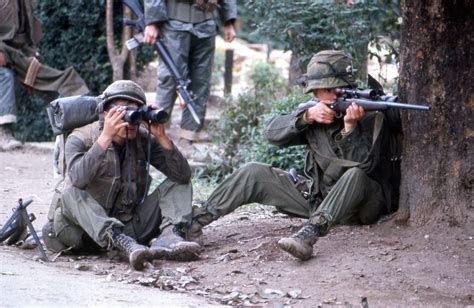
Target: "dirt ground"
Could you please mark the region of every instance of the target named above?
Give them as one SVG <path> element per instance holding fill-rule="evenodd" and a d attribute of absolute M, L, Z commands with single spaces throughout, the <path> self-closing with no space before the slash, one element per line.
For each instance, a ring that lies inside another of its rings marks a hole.
<path fill-rule="evenodd" d="M 271 208 L 258 205 L 245 207 L 205 227 L 205 245 L 200 260 L 191 262 L 155 261 L 142 272 L 132 271 L 125 260 L 107 253 L 83 256 L 48 256 L 56 262 L 44 264 L 38 259 L 38 251 L 0 245 L 0 306 L 65 306 L 73 302 L 75 306 L 104 306 L 107 302 L 113 306 L 186 306 L 190 307 L 220 305 L 244 306 L 301 307 L 474 307 L 474 224 L 473 219 L 464 227 L 448 227 L 440 225 L 423 228 L 396 226 L 391 222 L 361 227 L 336 227 L 316 244 L 313 258 L 305 262 L 298 261 L 278 249 L 276 243 L 279 238 L 294 233 L 303 221 L 274 213 Z M 25 149 L 12 152 L 0 152 L 0 223 L 4 223 L 19 198 L 32 197 L 34 201 L 27 209 L 38 217 L 33 223 L 38 231 L 45 221 L 55 182 L 52 176 L 50 145 L 44 148 L 29 145 Z M 163 289 L 169 296 L 170 302 L 161 302 Z M 13 300 L 26 294 L 28 301 Z M 70 285 L 73 281 L 76 287 L 72 291 Z"/>

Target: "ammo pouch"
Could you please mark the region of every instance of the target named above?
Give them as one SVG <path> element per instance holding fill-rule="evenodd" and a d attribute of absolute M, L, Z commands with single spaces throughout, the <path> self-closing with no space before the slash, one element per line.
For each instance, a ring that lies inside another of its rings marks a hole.
<path fill-rule="evenodd" d="M 194 24 L 203 22 L 214 18 L 214 12 L 217 8 L 217 0 L 167 0 L 167 13 L 169 19 L 178 20 L 182 22 L 190 23 Z"/>
<path fill-rule="evenodd" d="M 218 7 L 218 1 L 216 0 L 194 0 L 193 2 L 196 7 L 202 10 L 207 12 L 211 12 L 215 11 Z"/>

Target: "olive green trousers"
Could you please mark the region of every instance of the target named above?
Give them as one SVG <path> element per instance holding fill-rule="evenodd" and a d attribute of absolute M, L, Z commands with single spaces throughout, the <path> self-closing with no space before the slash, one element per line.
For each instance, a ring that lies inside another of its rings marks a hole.
<path fill-rule="evenodd" d="M 312 206 L 296 188 L 286 172 L 280 169 L 274 168 L 269 165 L 258 163 L 250 163 L 245 165 L 224 180 L 212 193 L 207 201 L 207 210 L 217 218 L 233 211 L 240 206 L 251 203 L 258 203 L 275 206 L 278 210 L 288 214 L 308 218 L 321 213 L 328 221 L 330 226 L 337 224 L 368 224 L 374 222 L 380 214 L 384 201 L 381 186 L 369 177 L 359 168 L 349 168 L 332 188 L 319 206 Z"/>
<path fill-rule="evenodd" d="M 156 188 L 146 199 L 143 204 L 136 207 L 132 219 L 125 223 L 113 217 L 108 216 L 105 209 L 85 191 L 72 187 L 65 189 L 61 196 L 61 203 L 54 213 L 53 226 L 56 236 L 66 247 L 81 248 L 85 246 L 84 235 L 86 235 L 101 247 L 106 247 L 109 243 L 109 232 L 115 227 L 122 229 L 123 233 L 135 239 L 140 243 L 145 244 L 160 234 L 160 230 L 170 225 L 189 225 L 191 221 L 192 189 L 192 184 L 179 184 L 167 179 Z"/>
<path fill-rule="evenodd" d="M 210 94 L 211 79 L 215 48 L 215 36 L 206 37 L 200 38 L 187 31 L 177 31 L 170 29 L 162 28 L 163 42 L 170 52 L 170 56 L 176 65 L 177 69 L 183 78 L 191 80 L 187 88 L 191 92 L 194 97 L 195 107 L 195 111 L 201 123 L 197 125 L 188 108 L 183 109 L 180 127 L 180 138 L 182 138 L 194 141 L 199 140 L 199 133 L 203 128 L 208 99 Z M 156 104 L 167 111 L 171 115 L 177 97 L 176 82 L 163 61 L 159 61 L 157 72 L 158 80 L 156 95 Z"/>

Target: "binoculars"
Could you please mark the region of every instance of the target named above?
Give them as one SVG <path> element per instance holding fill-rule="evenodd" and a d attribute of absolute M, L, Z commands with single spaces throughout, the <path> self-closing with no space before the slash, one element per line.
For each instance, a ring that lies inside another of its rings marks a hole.
<path fill-rule="evenodd" d="M 140 124 L 143 121 L 154 123 L 158 123 L 162 124 L 168 122 L 169 114 L 163 109 L 153 109 L 148 106 L 144 106 L 138 109 L 134 108 L 127 108 L 126 112 L 123 118 L 123 120 L 129 123 L 136 125 Z"/>

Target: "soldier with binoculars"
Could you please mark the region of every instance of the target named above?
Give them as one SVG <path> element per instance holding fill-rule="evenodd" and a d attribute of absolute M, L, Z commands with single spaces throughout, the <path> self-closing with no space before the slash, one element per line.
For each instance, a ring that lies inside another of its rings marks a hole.
<path fill-rule="evenodd" d="M 146 262 L 155 259 L 189 260 L 197 257 L 200 249 L 200 244 L 183 240 L 183 233 L 191 222 L 192 190 L 191 181 L 191 170 L 187 161 L 166 133 L 164 124 L 168 117 L 167 113 L 153 105 L 146 105 L 145 93 L 139 85 L 131 81 L 121 80 L 111 84 L 98 99 L 99 120 L 74 130 L 67 138 L 65 149 L 67 168 L 65 187 L 57 196 L 51 207 L 48 217 L 49 221 L 43 228 L 44 241 L 51 251 L 60 251 L 66 249 L 78 250 L 100 248 L 117 248 L 126 254 L 132 267 L 137 270 L 142 269 Z M 152 193 L 147 194 L 151 179 L 148 173 L 150 164 L 168 177 Z"/>

